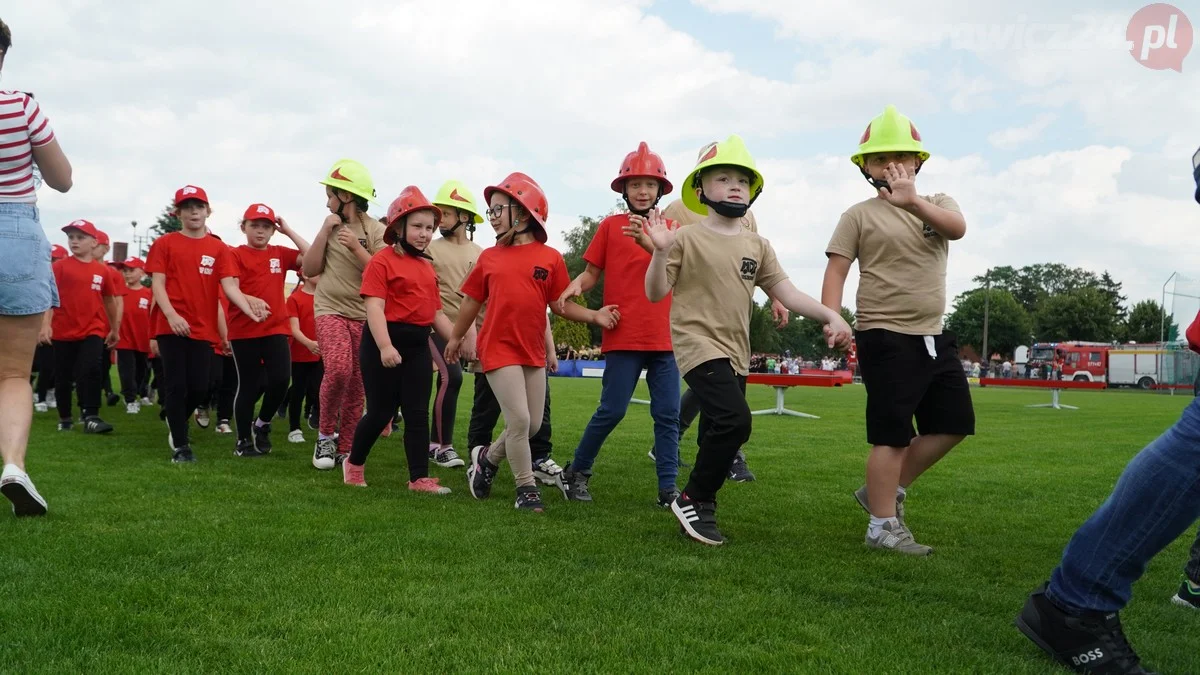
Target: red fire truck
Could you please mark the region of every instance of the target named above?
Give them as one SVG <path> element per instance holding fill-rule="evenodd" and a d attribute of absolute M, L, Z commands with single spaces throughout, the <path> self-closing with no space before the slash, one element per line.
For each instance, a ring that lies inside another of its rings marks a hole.
<path fill-rule="evenodd" d="M 1048 366 L 1052 366 L 1056 354 L 1062 363 L 1062 380 L 1105 382 L 1112 387 L 1123 386 L 1149 389 L 1158 385 L 1161 380 L 1159 371 L 1165 352 L 1158 344 L 1122 344 L 1073 341 L 1069 342 L 1036 344 L 1030 349 L 1029 362 L 1034 371 L 1034 376 L 1043 379 L 1047 378 Z"/>

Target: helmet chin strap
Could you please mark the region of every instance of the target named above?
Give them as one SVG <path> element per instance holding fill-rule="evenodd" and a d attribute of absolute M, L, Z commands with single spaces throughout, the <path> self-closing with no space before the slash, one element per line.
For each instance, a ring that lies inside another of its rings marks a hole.
<path fill-rule="evenodd" d="M 890 184 L 886 181 L 873 178 L 865 168 L 860 166 L 860 170 L 867 181 L 878 190 L 881 189 L 890 189 Z M 918 159 L 913 173 L 914 175 L 918 174 L 923 163 L 920 159 Z"/>

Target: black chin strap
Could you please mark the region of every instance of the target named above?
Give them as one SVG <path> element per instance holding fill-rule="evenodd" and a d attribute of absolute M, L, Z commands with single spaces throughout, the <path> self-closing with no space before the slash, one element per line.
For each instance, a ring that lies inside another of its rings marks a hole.
<path fill-rule="evenodd" d="M 867 181 L 878 190 L 881 189 L 890 189 L 889 183 L 887 181 L 874 179 L 867 171 L 864 167 L 860 166 L 860 170 Z M 922 161 L 918 159 L 914 173 L 914 175 L 918 174 L 923 163 Z M 1198 201 L 1200 201 L 1200 185 L 1198 185 Z"/>

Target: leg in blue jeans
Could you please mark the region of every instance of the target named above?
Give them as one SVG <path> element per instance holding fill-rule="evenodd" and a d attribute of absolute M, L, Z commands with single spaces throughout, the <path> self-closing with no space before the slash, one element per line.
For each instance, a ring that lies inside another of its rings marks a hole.
<path fill-rule="evenodd" d="M 601 446 L 611 432 L 624 417 L 641 372 L 647 352 L 613 351 L 606 354 L 600 405 L 587 425 L 569 465 L 572 470 L 586 474 L 590 473 Z"/>
<path fill-rule="evenodd" d="M 679 463 L 679 446 L 680 378 L 673 352 L 648 352 L 645 359 L 651 406 L 651 415 L 654 421 L 655 446 L 654 451 L 659 490 L 675 489 Z"/>
<path fill-rule="evenodd" d="M 1109 498 L 1077 531 L 1066 548 L 1060 565 L 1052 575 L 1046 595 L 1059 606 L 1070 611 L 1118 612 L 1127 604 L 1131 596 L 1131 586 L 1142 575 L 1149 560 L 1191 526 L 1200 516 L 1200 399 L 1194 399 L 1174 425 L 1135 456 L 1126 468 Z"/>

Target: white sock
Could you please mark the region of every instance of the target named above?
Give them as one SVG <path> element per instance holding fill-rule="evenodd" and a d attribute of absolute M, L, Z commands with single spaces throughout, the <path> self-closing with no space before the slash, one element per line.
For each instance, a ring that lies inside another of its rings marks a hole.
<path fill-rule="evenodd" d="M 897 494 L 898 498 L 902 498 L 906 496 L 907 490 L 902 486 L 897 486 Z"/>
<path fill-rule="evenodd" d="M 878 518 L 871 515 L 868 533 L 868 537 L 877 537 L 882 530 L 884 524 L 891 523 L 894 529 L 899 526 L 898 519 L 894 517 L 888 518 Z"/>

